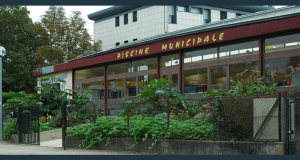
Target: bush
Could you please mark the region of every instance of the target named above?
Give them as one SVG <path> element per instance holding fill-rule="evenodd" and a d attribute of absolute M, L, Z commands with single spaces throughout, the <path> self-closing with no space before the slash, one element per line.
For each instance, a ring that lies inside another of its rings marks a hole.
<path fill-rule="evenodd" d="M 17 119 L 13 118 L 15 119 L 8 119 L 8 121 L 7 121 L 3 131 L 3 140 L 9 140 L 12 134 L 14 134 L 18 133 L 17 127 L 16 125 Z"/>

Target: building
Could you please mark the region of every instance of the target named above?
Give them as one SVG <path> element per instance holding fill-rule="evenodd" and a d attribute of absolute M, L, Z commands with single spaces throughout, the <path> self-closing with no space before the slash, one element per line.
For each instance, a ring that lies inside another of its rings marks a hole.
<path fill-rule="evenodd" d="M 213 6 L 197 5 L 187 5 L 185 6 L 116 6 L 99 11 L 88 15 L 88 18 L 94 21 L 94 38 L 95 42 L 101 40 L 103 44 L 102 50 L 106 50 L 124 44 L 149 37 L 158 35 L 183 29 L 201 25 L 208 23 L 211 23 L 226 19 L 234 18 L 238 16 L 255 12 L 271 9 L 273 7 L 261 6 L 253 6 L 249 5 L 241 6 L 225 6 L 217 5 Z"/>
<path fill-rule="evenodd" d="M 234 18 L 167 33 L 143 39 L 137 41 L 95 54 L 69 61 L 68 63 L 59 64 L 34 70 L 33 75 L 39 78 L 50 75 L 72 77 L 65 85 L 76 90 L 84 89 L 92 91 L 94 95 L 91 99 L 100 108 L 106 110 L 109 115 L 116 115 L 120 110 L 120 104 L 127 100 L 135 99 L 138 94 L 143 91 L 143 86 L 153 79 L 162 77 L 174 81 L 171 87 L 176 87 L 189 97 L 201 96 L 201 92 L 218 89 L 218 84 L 222 84 L 229 88 L 231 84 L 239 75 L 245 78 L 258 69 L 261 76 L 265 75 L 267 77 L 269 71 L 276 71 L 277 76 L 275 80 L 278 82 L 278 90 L 284 90 L 299 86 L 300 70 L 300 6 L 289 6 L 286 7 L 258 12 L 240 16 Z"/>

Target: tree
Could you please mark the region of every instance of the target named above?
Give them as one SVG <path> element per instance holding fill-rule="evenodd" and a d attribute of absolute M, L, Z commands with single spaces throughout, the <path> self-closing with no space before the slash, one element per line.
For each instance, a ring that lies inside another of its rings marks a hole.
<path fill-rule="evenodd" d="M 84 26 L 86 22 L 81 18 L 81 12 L 77 11 L 73 11 L 73 13 L 70 18 L 66 18 L 65 12 L 63 7 L 51 6 L 44 16 L 42 16 L 41 22 L 36 24 L 36 25 L 40 27 L 39 33 L 42 35 L 47 36 L 49 40 L 49 43 L 42 46 L 37 49 L 35 53 L 35 61 L 40 67 L 62 63 L 68 60 L 73 59 L 80 56 L 84 56 L 101 51 L 101 42 L 93 43 L 91 36 L 88 34 L 87 30 Z"/>
<path fill-rule="evenodd" d="M 21 91 L 32 92 L 36 83 L 36 79 L 32 77 L 31 71 L 35 66 L 31 62 L 33 53 L 38 45 L 37 40 L 38 34 L 35 26 L 32 21 L 29 17 L 29 12 L 26 7 L 18 6 L 0 6 L 0 45 L 6 48 L 7 55 L 3 57 L 3 92 L 14 91 Z"/>

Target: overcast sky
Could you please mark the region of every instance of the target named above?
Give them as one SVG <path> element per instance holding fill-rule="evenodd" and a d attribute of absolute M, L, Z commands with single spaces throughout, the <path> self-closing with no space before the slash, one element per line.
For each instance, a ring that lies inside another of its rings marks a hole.
<path fill-rule="evenodd" d="M 93 21 L 88 19 L 87 15 L 110 7 L 112 6 L 63 6 L 65 10 L 66 16 L 68 17 L 70 16 L 72 11 L 81 11 L 81 17 L 87 22 L 85 26 L 88 30 L 89 33 L 92 37 L 93 39 Z M 41 20 L 40 16 L 46 14 L 44 13 L 48 10 L 49 6 L 27 6 L 27 8 L 30 12 L 30 18 L 32 18 L 33 22 L 36 22 Z M 281 5 L 280 7 L 282 7 Z"/>
<path fill-rule="evenodd" d="M 63 6 L 65 10 L 66 15 L 69 19 L 69 15 L 70 16 L 72 11 L 81 11 L 81 17 L 87 22 L 85 26 L 88 30 L 89 33 L 92 37 L 93 39 L 93 25 L 94 21 L 88 19 L 87 15 L 110 7 L 112 6 Z M 27 8 L 30 12 L 30 15 L 29 15 L 33 22 L 36 22 L 41 20 L 41 17 L 39 17 L 45 14 L 45 13 L 49 8 L 49 6 L 27 6 Z"/>

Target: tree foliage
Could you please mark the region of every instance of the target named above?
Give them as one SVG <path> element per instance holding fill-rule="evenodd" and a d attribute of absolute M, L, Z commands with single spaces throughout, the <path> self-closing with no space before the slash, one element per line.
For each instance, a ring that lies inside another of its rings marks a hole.
<path fill-rule="evenodd" d="M 0 6 L 0 46 L 3 46 L 6 50 L 6 56 L 3 57 L 3 92 L 14 91 L 21 91 L 32 92 L 36 83 L 36 79 L 32 77 L 31 70 L 36 66 L 30 62 L 33 57 L 32 55 L 35 50 L 39 44 L 38 33 L 35 26 L 32 21 L 29 17 L 29 12 L 26 7 L 18 6 Z"/>
<path fill-rule="evenodd" d="M 40 67 L 62 63 L 68 60 L 73 59 L 80 56 L 84 56 L 101 51 L 101 42 L 94 43 L 86 28 L 84 26 L 86 22 L 81 18 L 81 11 L 73 11 L 71 17 L 67 18 L 63 7 L 51 6 L 42 17 L 41 22 L 35 24 L 39 28 L 40 38 L 48 39 L 48 43 L 46 43 L 37 49 L 35 53 L 35 62 Z"/>

